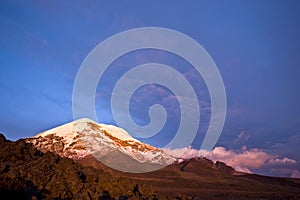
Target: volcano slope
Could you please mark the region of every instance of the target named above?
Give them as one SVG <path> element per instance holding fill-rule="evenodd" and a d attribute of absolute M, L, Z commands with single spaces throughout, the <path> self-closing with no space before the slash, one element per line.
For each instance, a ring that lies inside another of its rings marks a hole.
<path fill-rule="evenodd" d="M 300 199 L 300 179 L 268 177 L 251 174 L 245 174 L 237 172 L 232 168 L 223 163 L 219 162 L 214 163 L 206 158 L 195 158 L 179 163 L 175 163 L 157 171 L 139 174 L 119 172 L 106 166 L 91 156 L 75 160 L 60 157 L 60 156 L 51 152 L 43 152 L 37 149 L 31 144 L 22 139 L 15 142 L 8 141 L 2 134 L 0 137 L 0 199 L 27 199 L 31 196 L 35 196 L 38 199 L 97 199 L 104 191 L 108 191 L 112 197 L 116 199 L 121 195 L 125 195 L 131 199 L 150 199 L 154 198 L 163 199 Z M 138 185 L 138 190 L 133 189 Z"/>
<path fill-rule="evenodd" d="M 91 166 L 94 168 L 106 171 L 116 177 L 127 177 L 134 180 L 137 184 L 146 184 L 150 186 L 152 191 L 160 197 L 172 199 L 176 197 L 180 197 L 183 199 L 300 199 L 300 179 L 272 177 L 244 173 L 235 171 L 232 167 L 228 166 L 224 163 L 218 161 L 215 163 L 210 160 L 203 157 L 190 159 L 180 163 L 175 163 L 157 171 L 145 173 L 126 173 L 117 171 L 109 168 L 94 158 L 92 157 L 76 161 L 83 166 Z"/>

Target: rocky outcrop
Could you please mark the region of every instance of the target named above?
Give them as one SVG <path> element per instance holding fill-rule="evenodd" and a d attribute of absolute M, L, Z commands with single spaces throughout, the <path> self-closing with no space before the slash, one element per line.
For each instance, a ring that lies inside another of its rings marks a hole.
<path fill-rule="evenodd" d="M 222 162 L 217 161 L 216 163 L 204 157 L 198 157 L 190 159 L 184 161 L 181 163 L 180 164 L 180 171 L 183 171 L 199 173 L 208 173 L 218 175 L 218 174 L 223 176 L 230 175 L 234 174 L 235 170 L 231 167 Z"/>

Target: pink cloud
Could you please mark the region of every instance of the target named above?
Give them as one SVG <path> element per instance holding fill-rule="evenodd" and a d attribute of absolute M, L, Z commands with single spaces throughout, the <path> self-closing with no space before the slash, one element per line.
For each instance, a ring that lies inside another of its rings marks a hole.
<path fill-rule="evenodd" d="M 217 147 L 207 154 L 208 158 L 214 161 L 221 161 L 235 168 L 236 170 L 246 172 L 251 174 L 251 170 L 260 168 L 261 167 L 270 159 L 274 158 L 276 156 L 267 153 L 262 150 L 254 148 L 255 149 L 249 149 L 249 150 L 244 146 L 241 150 L 241 152 L 235 152 L 232 150 L 228 150 L 223 147 Z"/>
<path fill-rule="evenodd" d="M 219 161 L 223 162 L 239 171 L 248 173 L 252 173 L 253 170 L 258 169 L 262 167 L 267 166 L 275 167 L 279 165 L 283 165 L 287 166 L 296 163 L 296 161 L 292 159 L 286 157 L 284 158 L 280 158 L 276 155 L 270 154 L 260 149 L 255 148 L 249 149 L 245 146 L 244 146 L 237 152 L 233 150 L 224 148 L 219 146 L 220 147 L 216 147 L 211 151 L 199 150 L 188 147 L 177 149 L 171 150 L 169 149 L 165 149 L 165 152 L 178 158 L 188 159 L 194 157 L 204 156 L 211 160 L 215 162 Z M 297 177 L 299 171 L 296 170 L 293 172 L 290 171 L 290 176 Z M 283 175 L 287 173 L 285 173 L 278 173 Z"/>
<path fill-rule="evenodd" d="M 183 147 L 185 148 L 171 149 L 173 150 L 169 149 L 164 149 L 164 151 L 168 154 L 173 156 L 177 158 L 187 159 L 195 157 L 197 157 L 201 156 L 201 154 L 200 150 L 194 149 L 190 147 Z"/>
<path fill-rule="evenodd" d="M 298 170 L 293 170 L 291 176 L 293 178 L 300 178 L 300 171 Z"/>

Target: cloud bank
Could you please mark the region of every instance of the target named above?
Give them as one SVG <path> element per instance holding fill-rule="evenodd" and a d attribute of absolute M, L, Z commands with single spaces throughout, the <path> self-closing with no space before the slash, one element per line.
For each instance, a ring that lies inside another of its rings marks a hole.
<path fill-rule="evenodd" d="M 199 150 L 189 147 L 177 149 L 165 149 L 164 151 L 169 154 L 175 157 L 179 158 L 188 159 L 194 157 L 204 156 L 211 160 L 215 162 L 219 161 L 223 162 L 239 171 L 249 173 L 253 173 L 253 171 L 262 168 L 268 168 L 269 172 L 276 175 L 281 176 L 285 176 L 296 177 L 300 178 L 300 172 L 292 168 L 298 161 L 285 157 L 281 158 L 277 155 L 270 154 L 260 149 L 255 148 L 249 149 L 244 145 L 239 151 L 236 151 L 219 146 L 220 147 L 216 147 L 211 151 Z"/>

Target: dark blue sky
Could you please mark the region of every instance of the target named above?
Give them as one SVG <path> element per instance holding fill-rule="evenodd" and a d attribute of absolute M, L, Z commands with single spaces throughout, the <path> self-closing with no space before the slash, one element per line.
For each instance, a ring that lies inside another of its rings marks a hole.
<path fill-rule="evenodd" d="M 223 132 L 217 144 L 232 149 L 238 149 L 244 145 L 250 148 L 259 148 L 273 154 L 291 157 L 299 162 L 300 128 L 300 81 L 299 77 L 300 73 L 300 5 L 299 1 L 237 1 L 143 1 L 74 1 L 68 3 L 64 1 L 1 1 L 0 6 L 0 93 L 0 130 L 10 139 L 14 140 L 19 138 L 32 136 L 39 132 L 73 120 L 72 113 L 72 90 L 76 74 L 83 60 L 96 45 L 110 36 L 129 29 L 148 26 L 170 28 L 181 32 L 193 38 L 205 48 L 214 60 L 222 75 L 226 90 L 228 107 L 227 116 Z M 131 53 L 117 60 L 107 73 L 106 78 L 98 85 L 96 101 L 97 114 L 100 122 L 113 123 L 108 102 L 113 84 L 111 80 L 117 79 L 126 67 L 155 60 L 176 67 L 184 73 L 193 72 L 184 70 L 188 64 L 172 55 L 157 51 L 146 50 Z M 153 86 L 142 88 L 136 93 L 136 99 L 141 99 L 143 103 L 130 104 L 137 123 L 147 124 L 147 107 L 153 103 L 161 103 L 163 94 L 154 92 L 158 89 Z M 205 84 L 199 82 L 198 88 L 201 101 L 210 104 Z M 210 113 L 206 112 L 200 129 L 205 132 Z M 165 130 L 169 132 L 176 128 L 176 116 Z M 193 144 L 196 148 L 200 146 L 202 137 L 200 132 Z M 243 139 L 237 139 L 242 131 L 246 135 Z M 178 102 L 172 101 L 170 105 L 176 107 Z M 154 141 L 148 141 L 153 144 L 163 145 Z"/>

